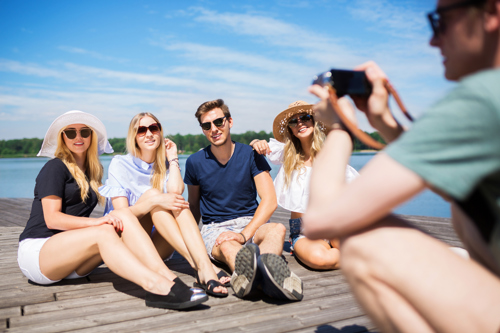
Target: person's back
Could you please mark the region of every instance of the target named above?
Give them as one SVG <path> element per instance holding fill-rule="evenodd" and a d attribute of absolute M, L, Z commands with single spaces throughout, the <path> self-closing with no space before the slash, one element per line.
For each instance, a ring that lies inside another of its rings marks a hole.
<path fill-rule="evenodd" d="M 359 108 L 367 114 L 371 123 L 391 144 L 385 151 L 377 155 L 361 172 L 361 177 L 347 186 L 338 181 L 338 170 L 345 162 L 352 144 L 349 136 L 326 102 L 329 96 L 322 87 L 314 86 L 309 90 L 324 100 L 316 109 L 316 117 L 329 120 L 333 127 L 317 160 L 311 181 L 311 204 L 304 218 L 307 236 L 314 238 L 340 236 L 343 269 L 356 297 L 382 331 L 448 332 L 498 332 L 500 325 L 500 183 L 500 69 L 500 0 L 461 1 L 457 0 L 439 0 L 437 10 L 428 15 L 434 34 L 430 45 L 439 47 L 444 58 L 446 79 L 460 82 L 452 92 L 428 111 L 408 132 L 400 136 L 402 128 L 390 114 L 385 87 L 386 75 L 373 63 L 367 63 L 356 68 L 365 72 L 375 92 L 366 100 L 355 99 Z M 452 221 L 459 236 L 470 253 L 472 260 L 465 259 L 450 251 L 448 246 L 412 228 L 403 219 L 389 214 L 391 210 L 426 188 L 432 188 L 452 201 Z M 344 113 L 351 114 L 353 110 L 345 100 L 339 99 L 338 104 Z M 354 205 L 361 206 L 363 210 L 353 210 Z"/>

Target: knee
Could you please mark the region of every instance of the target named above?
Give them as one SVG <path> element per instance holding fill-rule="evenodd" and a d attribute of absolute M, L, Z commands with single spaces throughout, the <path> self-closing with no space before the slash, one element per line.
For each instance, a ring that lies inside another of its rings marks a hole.
<path fill-rule="evenodd" d="M 283 240 L 284 240 L 286 232 L 286 228 L 283 224 L 279 223 L 270 223 L 270 231 L 274 234 L 279 236 L 283 238 Z"/>
<path fill-rule="evenodd" d="M 375 257 L 366 244 L 363 242 L 362 237 L 353 236 L 346 239 L 341 242 L 341 249 L 340 256 L 342 264 L 342 270 L 348 279 L 349 280 L 366 280 L 373 272 L 373 266 L 377 264 L 375 262 Z"/>
<path fill-rule="evenodd" d="M 229 258 L 230 257 L 236 252 L 237 252 L 235 244 L 234 245 L 231 241 L 227 241 L 222 243 L 218 246 L 220 254 L 225 258 Z"/>
<path fill-rule="evenodd" d="M 119 237 L 113 225 L 109 224 L 103 224 L 98 226 L 94 227 L 94 239 L 98 240 L 107 241 L 111 238 Z"/>
<path fill-rule="evenodd" d="M 152 188 L 144 192 L 141 196 L 141 198 L 148 199 L 155 196 L 160 195 L 161 193 L 160 191 L 154 188 Z"/>
<path fill-rule="evenodd" d="M 338 265 L 339 260 L 338 249 L 337 251 L 337 255 L 335 255 L 325 248 L 326 249 L 315 249 L 309 253 L 309 261 L 312 267 L 316 269 L 332 269 Z"/>

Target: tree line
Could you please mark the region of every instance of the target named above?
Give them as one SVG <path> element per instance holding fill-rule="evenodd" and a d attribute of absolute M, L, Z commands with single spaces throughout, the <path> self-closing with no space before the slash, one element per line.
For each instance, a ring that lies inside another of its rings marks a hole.
<path fill-rule="evenodd" d="M 34 138 L 26 139 L 0 140 L 0 158 L 15 157 L 31 157 L 36 156 L 41 147 L 43 139 Z M 166 136 L 175 142 L 181 154 L 190 154 L 199 150 L 209 145 L 209 142 L 203 134 L 194 135 L 190 134 L 183 135 L 179 134 Z M 254 139 L 268 140 L 273 137 L 272 132 L 267 133 L 263 131 L 258 132 L 248 131 L 242 134 L 235 134 L 231 133 L 232 140 L 242 143 L 248 144 Z M 126 154 L 126 147 L 125 138 L 114 138 L 108 139 L 116 154 Z M 354 140 L 354 151 L 366 150 L 371 148 L 361 143 L 356 137 Z M 385 143 L 378 132 L 367 133 L 377 141 Z"/>

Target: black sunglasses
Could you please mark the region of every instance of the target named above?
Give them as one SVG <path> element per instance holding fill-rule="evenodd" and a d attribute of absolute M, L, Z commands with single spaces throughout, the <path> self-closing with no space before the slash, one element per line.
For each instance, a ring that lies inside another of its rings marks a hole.
<path fill-rule="evenodd" d="M 147 126 L 139 126 L 137 131 L 137 135 L 143 136 L 147 133 L 148 129 L 152 134 L 156 134 L 160 132 L 161 128 L 161 125 L 158 123 L 154 123 L 150 125 L 146 127 Z"/>
<path fill-rule="evenodd" d="M 77 135 L 77 132 L 79 132 L 82 138 L 87 138 L 91 135 L 92 131 L 92 129 L 88 128 L 84 128 L 80 130 L 79 131 L 75 129 L 67 129 L 63 131 L 67 138 L 71 140 L 75 139 Z"/>
<path fill-rule="evenodd" d="M 451 10 L 471 6 L 479 6 L 481 3 L 481 1 L 475 0 L 471 0 L 453 4 L 447 6 L 439 7 L 435 10 L 427 14 L 428 19 L 435 37 L 442 33 L 445 33 L 446 27 L 442 18 L 442 14 Z"/>
<path fill-rule="evenodd" d="M 289 120 L 288 125 L 290 127 L 294 127 L 298 125 L 299 118 L 302 123 L 304 123 L 310 121 L 312 121 L 313 117 L 313 116 L 309 114 L 305 114 L 293 119 Z"/>
<path fill-rule="evenodd" d="M 212 123 L 217 127 L 219 128 L 223 126 L 226 117 L 224 116 L 225 117 L 218 118 L 214 120 L 212 121 L 214 122 L 205 122 L 200 124 L 200 125 L 203 130 L 209 130 L 211 129 L 211 125 Z"/>

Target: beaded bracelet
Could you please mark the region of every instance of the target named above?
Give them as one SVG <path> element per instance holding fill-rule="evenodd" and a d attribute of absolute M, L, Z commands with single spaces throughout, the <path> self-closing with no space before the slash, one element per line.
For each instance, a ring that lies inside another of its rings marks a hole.
<path fill-rule="evenodd" d="M 178 158 L 174 158 L 170 160 L 167 161 L 170 163 L 176 161 L 178 162 L 179 159 Z"/>

